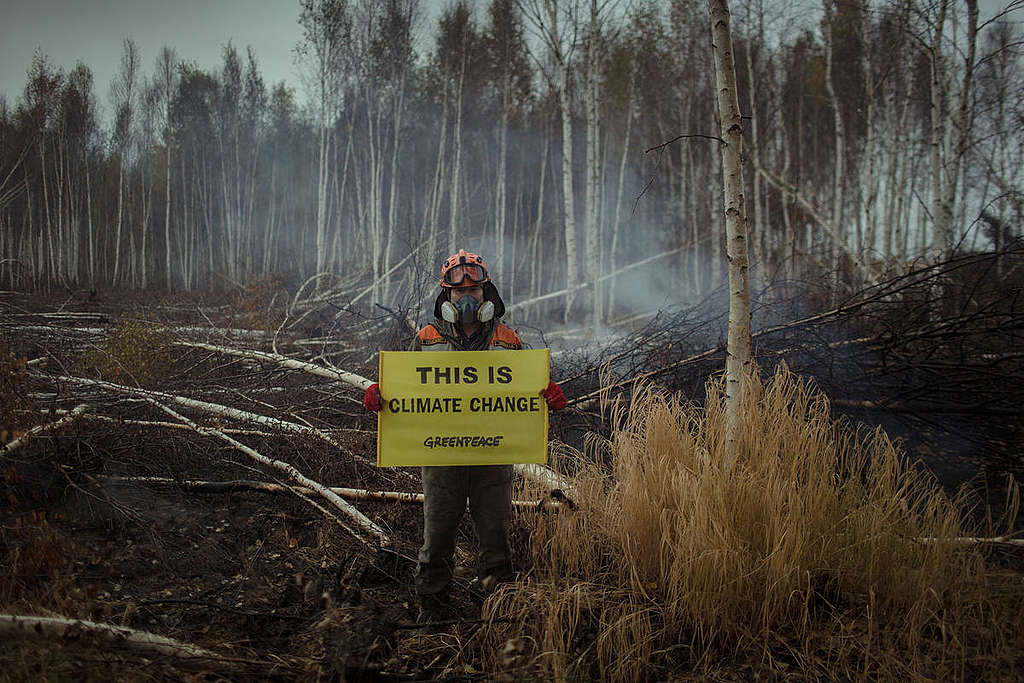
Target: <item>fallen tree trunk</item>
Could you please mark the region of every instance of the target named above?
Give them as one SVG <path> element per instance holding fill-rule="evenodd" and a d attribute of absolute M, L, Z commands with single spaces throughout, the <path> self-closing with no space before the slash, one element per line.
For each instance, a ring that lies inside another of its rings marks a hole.
<path fill-rule="evenodd" d="M 1024 539 L 1018 538 L 1013 538 L 1007 535 L 995 537 L 957 537 L 950 539 L 943 539 L 932 537 L 925 537 L 913 539 L 921 543 L 931 543 L 946 542 L 969 545 L 986 544 L 1024 546 Z"/>
<path fill-rule="evenodd" d="M 175 487 L 187 489 L 192 492 L 216 494 L 240 492 L 255 492 L 273 494 L 281 494 L 299 492 L 307 494 L 314 493 L 313 489 L 290 487 L 275 483 L 250 480 L 211 481 L 201 480 L 181 480 L 165 477 L 111 477 L 100 477 L 104 481 L 116 483 L 137 484 L 161 487 Z M 422 504 L 424 500 L 423 493 L 394 491 L 375 491 L 343 487 L 327 487 L 330 491 L 348 500 L 390 502 L 413 504 Z M 562 503 L 558 499 L 549 501 L 512 500 L 513 507 L 522 508 L 534 508 L 548 504 L 552 507 L 560 507 Z"/>
<path fill-rule="evenodd" d="M 514 468 L 519 474 L 525 478 L 536 482 L 540 484 L 551 491 L 559 491 L 564 494 L 568 494 L 573 487 L 572 482 L 545 466 L 537 464 L 515 464 Z"/>
<path fill-rule="evenodd" d="M 272 337 L 273 333 L 263 330 L 257 330 L 242 328 L 224 328 L 193 326 L 179 326 L 166 328 L 168 332 L 177 334 L 199 336 L 198 335 L 263 339 Z M 105 327 L 81 327 L 39 324 L 22 324 L 14 322 L 3 322 L 0 326 L 29 332 L 62 333 L 70 333 L 84 335 L 103 336 L 110 333 L 111 328 Z"/>
<path fill-rule="evenodd" d="M 66 326 L 38 324 L 26 325 L 15 323 L 0 323 L 0 327 L 15 329 L 25 332 L 56 333 L 71 333 L 83 335 L 103 336 L 109 332 L 109 328 L 97 327 L 72 327 Z"/>
<path fill-rule="evenodd" d="M 305 476 L 289 463 L 267 457 L 216 429 L 201 426 L 154 400 L 154 404 L 173 417 L 179 420 L 200 434 L 219 438 L 257 461 L 286 473 L 294 480 L 306 488 L 320 495 L 355 522 L 361 530 L 371 536 L 378 542 L 380 547 L 390 547 L 390 540 L 386 532 L 364 515 L 360 511 L 323 485 Z M 363 539 L 342 523 L 344 528 L 361 540 Z"/>
<path fill-rule="evenodd" d="M 0 452 L 8 453 L 22 446 L 28 441 L 39 434 L 49 431 L 53 431 L 73 422 L 74 420 L 83 415 L 88 407 L 86 404 L 80 404 L 73 409 L 64 417 L 51 423 L 37 426 L 28 430 L 21 436 L 5 444 L 0 444 Z"/>
<path fill-rule="evenodd" d="M 44 312 L 42 313 L 7 313 L 6 317 L 10 319 L 17 318 L 42 318 L 50 320 L 83 320 L 97 322 L 105 322 L 108 318 L 107 314 L 96 312 Z"/>
<path fill-rule="evenodd" d="M 630 270 L 644 265 L 658 259 L 680 252 L 682 247 L 660 253 L 622 267 L 613 272 L 587 282 L 571 287 L 541 295 L 537 297 L 512 304 L 505 309 L 510 313 L 515 310 L 553 299 L 570 295 L 587 288 L 592 287 L 599 283 L 618 276 Z"/>
<path fill-rule="evenodd" d="M 192 429 L 186 425 L 178 423 L 159 421 L 125 419 L 113 418 L 105 415 L 91 414 L 87 413 L 82 415 L 82 419 L 109 423 L 121 425 L 144 426 L 190 431 Z M 274 435 L 272 433 L 256 430 L 248 430 L 229 428 L 223 428 L 222 431 L 226 434 L 233 434 L 237 435 L 269 437 Z M 67 412 L 58 409 L 57 413 Z"/>
<path fill-rule="evenodd" d="M 0 635 L 6 639 L 16 637 L 77 641 L 83 636 L 97 638 L 105 643 L 118 645 L 126 649 L 179 658 L 200 658 L 222 660 L 222 656 L 194 645 L 144 631 L 84 620 L 59 617 L 43 617 L 0 614 Z"/>
<path fill-rule="evenodd" d="M 307 426 L 226 406 L 153 390 L 147 390 L 103 381 L 72 376 L 57 375 L 49 377 L 53 379 L 83 386 L 89 386 L 105 389 L 146 399 L 154 399 L 194 409 L 207 413 L 273 428 L 286 432 L 307 436 L 314 436 L 343 451 L 351 453 L 323 431 Z"/>
<path fill-rule="evenodd" d="M 343 382 L 364 390 L 374 382 L 355 374 L 342 371 L 334 370 L 315 364 L 289 358 L 279 354 L 259 351 L 238 349 L 205 343 L 177 341 L 175 345 L 193 348 L 197 348 L 233 356 L 276 363 L 284 367 L 303 371 L 309 374 Z"/>

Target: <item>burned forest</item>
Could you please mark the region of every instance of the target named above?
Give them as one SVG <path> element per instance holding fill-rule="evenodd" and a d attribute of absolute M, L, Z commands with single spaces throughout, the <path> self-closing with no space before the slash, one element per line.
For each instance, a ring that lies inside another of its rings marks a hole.
<path fill-rule="evenodd" d="M 225 34 L 220 64 L 193 62 L 186 48 L 122 41 L 113 82 L 99 84 L 84 60 L 69 69 L 37 48 L 20 93 L 0 95 L 0 679 L 9 680 L 807 680 L 1020 680 L 1024 673 L 1024 521 L 1019 504 L 1024 460 L 1024 119 L 1020 3 L 870 0 L 816 2 L 587 0 L 298 0 L 293 17 L 302 35 L 289 54 L 298 80 L 264 83 L 261 45 L 239 47 Z M 458 522 L 449 618 L 426 620 L 415 584 L 429 516 L 426 468 L 378 466 L 381 418 L 369 401 L 390 351 L 423 350 L 423 326 L 452 322 L 454 287 L 486 282 L 500 299 L 487 301 L 526 349 L 544 349 L 567 407 L 544 408 L 547 463 L 513 464 L 510 581 L 477 575 L 482 543 L 473 509 Z M 487 260 L 479 278 L 447 282 L 448 256 L 464 249 Z"/>

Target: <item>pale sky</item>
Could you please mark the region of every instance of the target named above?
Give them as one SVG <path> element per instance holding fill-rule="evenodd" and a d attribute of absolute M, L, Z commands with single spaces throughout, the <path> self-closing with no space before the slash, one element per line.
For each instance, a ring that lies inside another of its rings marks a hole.
<path fill-rule="evenodd" d="M 0 94 L 12 109 L 22 93 L 34 51 L 39 47 L 55 65 L 68 73 L 80 59 L 93 70 L 96 102 L 104 111 L 109 109 L 108 96 L 110 83 L 118 67 L 123 40 L 130 37 L 137 43 L 142 55 L 142 73 L 148 77 L 153 73 L 155 57 L 164 44 L 175 48 L 179 57 L 208 70 L 218 69 L 222 63 L 222 49 L 230 38 L 243 58 L 248 44 L 253 46 L 268 88 L 282 79 L 301 91 L 293 60 L 293 49 L 302 36 L 298 24 L 299 0 L 0 0 Z M 439 0 L 421 2 L 431 25 Z"/>
<path fill-rule="evenodd" d="M 53 64 L 68 73 L 80 59 L 93 70 L 96 100 L 102 111 L 107 112 L 109 86 L 118 66 L 124 38 L 131 37 L 141 49 L 143 75 L 151 76 L 156 55 L 164 44 L 176 49 L 179 57 L 210 71 L 220 67 L 223 46 L 231 39 L 244 57 L 246 46 L 253 45 L 268 88 L 282 79 L 301 91 L 294 64 L 293 49 L 302 35 L 298 26 L 298 0 L 0 0 L 0 94 L 12 109 L 23 91 L 27 71 L 37 47 L 50 57 Z M 439 7 L 447 0 L 420 0 L 425 12 L 421 31 L 433 32 Z M 981 0 L 983 19 L 1012 0 Z M 473 0 L 479 23 L 487 0 Z"/>
<path fill-rule="evenodd" d="M 292 49 L 299 39 L 297 2 L 290 0 L 171 0 L 163 2 L 148 0 L 0 0 L 0 92 L 12 107 L 21 94 L 34 51 L 38 48 L 48 55 L 54 65 L 70 71 L 80 59 L 93 70 L 97 103 L 106 108 L 110 83 L 117 68 L 124 38 L 131 37 L 140 47 L 144 75 L 152 74 L 156 55 L 163 45 L 174 47 L 180 57 L 208 69 L 220 66 L 222 47 L 231 39 L 243 56 L 247 44 L 254 47 L 268 85 L 281 80 L 295 82 Z"/>

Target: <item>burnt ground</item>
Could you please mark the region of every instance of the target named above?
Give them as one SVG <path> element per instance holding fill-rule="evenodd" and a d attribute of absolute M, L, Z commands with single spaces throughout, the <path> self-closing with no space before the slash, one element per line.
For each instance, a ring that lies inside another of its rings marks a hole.
<path fill-rule="evenodd" d="M 0 485 L 0 613 L 86 619 L 159 634 L 214 651 L 220 658 L 191 660 L 131 651 L 73 631 L 63 638 L 11 639 L 0 646 L 0 678 L 15 680 L 321 679 L 336 680 L 493 679 L 472 653 L 484 594 L 473 585 L 475 541 L 467 516 L 460 531 L 454 598 L 460 620 L 433 633 L 416 632 L 412 567 L 421 536 L 422 509 L 412 504 L 360 502 L 355 505 L 392 537 L 392 552 L 380 553 L 297 495 L 235 491 L 201 492 L 173 482 L 254 480 L 285 483 L 284 476 L 218 440 L 189 431 L 139 422 L 174 422 L 154 405 L 114 391 L 78 386 L 53 378 L 69 374 L 185 395 L 327 430 L 340 449 L 317 439 L 270 431 L 234 436 L 262 454 L 288 462 L 322 485 L 419 492 L 418 471 L 375 467 L 375 419 L 361 407 L 361 392 L 350 386 L 265 363 L 170 344 L 177 338 L 270 351 L 275 333 L 278 352 L 375 378 L 375 358 L 367 348 L 394 348 L 404 333 L 391 319 L 357 320 L 341 332 L 316 320 L 282 331 L 272 297 L 252 291 L 237 295 L 170 296 L 128 292 L 0 295 L 4 385 L 0 386 L 0 427 L 12 433 L 57 419 L 62 411 L 86 402 L 89 416 L 1 457 L 3 476 Z M 1019 418 L 1000 420 L 1009 428 L 997 433 L 970 417 L 936 418 L 934 439 L 920 421 L 894 413 L 885 418 L 905 437 L 911 457 L 931 462 L 951 488 L 966 480 L 1014 471 L 1019 461 L 1003 466 L 970 456 L 980 441 L 989 453 L 1019 453 Z M 670 364 L 716 341 L 697 337 L 670 350 L 661 337 L 681 332 L 678 322 L 640 340 L 625 356 L 647 364 Z M 594 413 L 576 409 L 552 417 L 552 437 L 574 444 L 587 429 L 602 429 Z M 658 379 L 696 395 L 721 356 Z M 512 536 L 518 568 L 527 569 L 531 511 L 518 514 Z M 207 426 L 260 429 L 180 408 L 180 412 Z M 603 359 L 580 356 L 565 360 L 559 376 L 568 377 Z M 814 370 L 819 357 L 806 352 L 789 360 L 798 372 Z M 848 409 L 850 415 L 879 425 L 877 406 Z M 569 398 L 594 388 L 592 378 L 568 383 Z M 98 313 L 91 319 L 43 317 L 56 311 Z M 228 328 L 265 330 L 258 338 L 226 332 Z M 1003 563 L 1017 568 L 1020 553 L 1008 553 Z M 773 346 L 762 340 L 759 353 L 771 359 Z M 829 390 L 828 372 L 813 375 Z M 960 434 L 965 443 L 950 442 L 948 434 Z M 181 328 L 207 328 L 206 333 L 183 332 Z M 46 365 L 24 365 L 43 356 Z M 834 387 L 853 386 L 839 377 Z"/>
<path fill-rule="evenodd" d="M 472 638 L 484 595 L 473 588 L 475 540 L 468 519 L 460 531 L 454 601 L 463 620 L 440 634 L 416 634 L 412 567 L 421 536 L 422 514 L 418 504 L 360 502 L 356 506 L 394 539 L 393 551 L 381 555 L 296 495 L 247 492 L 199 493 L 175 484 L 125 481 L 139 476 L 179 480 L 284 482 L 284 476 L 217 440 L 188 431 L 123 422 L 170 421 L 167 415 L 142 401 L 52 381 L 48 376 L 64 372 L 177 393 L 327 428 L 343 450 L 315 439 L 276 434 L 236 436 L 258 452 L 290 463 L 323 485 L 398 491 L 419 491 L 418 469 L 378 469 L 375 465 L 375 419 L 361 407 L 361 392 L 347 385 L 198 350 L 162 347 L 166 326 L 239 326 L 235 301 L 179 300 L 172 304 L 132 293 L 95 297 L 6 296 L 7 312 L 102 311 L 105 319 L 81 324 L 36 317 L 17 318 L 18 329 L 5 325 L 0 341 L 10 352 L 4 414 L 11 426 L 53 421 L 56 410 L 84 402 L 112 422 L 82 418 L 54 435 L 40 436 L 13 453 L 3 453 L 0 544 L 0 613 L 84 619 L 152 632 L 204 647 L 226 657 L 224 662 L 189 662 L 134 653 L 83 637 L 6 642 L 0 652 L 0 678 L 42 680 L 92 679 L 249 678 L 379 680 L 471 675 L 464 661 L 449 669 L 458 651 L 449 640 Z M 141 319 L 156 332 L 136 348 L 119 348 L 65 328 L 86 325 L 121 334 L 123 321 Z M 336 366 L 373 377 L 364 347 L 338 352 L 330 359 Z M 122 363 L 158 356 L 149 372 L 121 375 L 96 357 L 97 351 Z M 17 360 L 49 356 L 46 370 L 25 369 Z M 246 427 L 193 413 L 189 416 L 207 425 Z M 260 348 L 270 346 L 243 340 L 208 339 L 213 342 Z M 52 326 L 47 330 L 26 331 L 23 324 Z M 525 563 L 525 543 L 517 542 L 519 559 Z"/>

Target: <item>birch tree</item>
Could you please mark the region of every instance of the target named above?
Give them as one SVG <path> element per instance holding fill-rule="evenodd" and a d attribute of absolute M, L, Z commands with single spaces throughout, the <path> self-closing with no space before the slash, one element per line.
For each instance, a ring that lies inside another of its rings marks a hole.
<path fill-rule="evenodd" d="M 402 150 L 402 135 L 407 105 L 406 88 L 414 57 L 412 43 L 412 23 L 416 4 L 415 0 L 388 0 L 375 18 L 374 35 L 371 41 L 371 55 L 373 63 L 372 77 L 377 83 L 381 108 L 388 104 L 390 132 L 390 160 L 388 175 L 386 223 L 382 226 L 387 238 L 382 253 L 382 261 L 375 271 L 374 283 L 381 279 L 379 273 L 389 271 L 398 230 L 398 197 L 403 188 L 399 161 Z M 384 278 L 383 299 L 390 300 L 390 280 Z M 387 139 L 381 129 L 381 162 L 383 171 L 383 152 Z"/>
<path fill-rule="evenodd" d="M 730 27 L 730 17 L 727 0 L 710 0 L 709 7 L 715 66 L 717 101 L 723 143 L 721 147 L 728 262 L 730 299 L 726 366 L 727 422 L 726 431 L 727 467 L 731 467 L 736 457 L 735 447 L 745 386 L 744 376 L 751 370 L 751 320 L 748 263 L 746 238 L 747 224 L 743 184 L 742 136 L 743 132 L 738 97 Z"/>
<path fill-rule="evenodd" d="M 931 177 L 931 210 L 934 227 L 933 250 L 936 260 L 942 260 L 942 256 L 951 243 L 951 237 L 943 230 L 948 226 L 939 218 L 943 211 L 941 194 L 943 186 L 942 177 L 942 140 L 943 104 L 945 88 L 945 74 L 943 62 L 942 48 L 947 12 L 948 0 L 940 0 L 938 14 L 930 43 L 930 155 Z"/>
<path fill-rule="evenodd" d="M 554 86 L 557 94 L 561 119 L 561 164 L 564 231 L 566 252 L 566 264 L 567 286 L 572 290 L 565 298 L 564 320 L 568 322 L 575 296 L 573 287 L 580 283 L 576 242 L 575 198 L 573 186 L 573 127 L 570 86 L 571 61 L 578 43 L 578 28 L 576 0 L 519 0 L 522 13 L 547 51 L 553 65 L 554 74 L 548 74 L 548 79 Z"/>
<path fill-rule="evenodd" d="M 83 238 L 85 243 L 86 273 L 91 284 L 95 278 L 95 235 L 92 212 L 92 194 L 90 169 L 97 146 L 98 126 L 95 101 L 93 91 L 93 73 L 85 64 L 79 62 L 68 76 L 61 102 L 62 137 L 64 141 L 66 164 L 68 168 L 66 184 L 69 217 L 68 252 L 67 256 L 70 282 L 78 282 L 81 273 L 82 245 Z"/>
<path fill-rule="evenodd" d="M 506 273 L 505 243 L 508 212 L 508 133 L 513 116 L 521 110 L 529 90 L 530 73 L 526 60 L 526 46 L 524 41 L 522 21 L 513 0 L 493 0 L 489 8 L 489 23 L 485 33 L 485 39 L 492 82 L 497 94 L 499 110 L 499 124 L 497 134 L 498 160 L 497 170 L 494 180 L 495 189 L 494 216 L 496 255 L 493 268 L 500 276 Z"/>
<path fill-rule="evenodd" d="M 936 250 L 941 259 L 949 258 L 955 239 L 952 227 L 957 186 L 960 175 L 961 165 L 967 152 L 970 140 L 970 127 L 969 110 L 972 94 L 972 82 L 975 69 L 979 11 L 977 0 L 965 0 L 967 12 L 967 43 L 963 59 L 962 76 L 955 110 L 951 111 L 949 119 L 951 147 L 945 155 L 944 162 L 938 163 L 933 173 L 940 177 L 945 170 L 944 178 L 933 215 L 935 222 L 935 239 L 938 243 Z M 941 45 L 935 45 L 935 51 L 941 50 Z M 940 13 L 945 14 L 944 5 Z M 937 32 L 941 37 L 941 27 Z M 942 80 L 940 75 L 935 81 Z"/>
<path fill-rule="evenodd" d="M 155 77 L 162 106 L 162 124 L 161 129 L 164 152 L 165 181 L 164 188 L 164 253 L 165 285 L 169 291 L 173 288 L 172 270 L 171 219 L 171 208 L 172 204 L 171 187 L 172 168 L 171 163 L 171 150 L 174 143 L 172 124 L 172 103 L 178 83 L 178 60 L 176 52 L 170 47 L 164 46 L 158 55 L 155 67 Z"/>
<path fill-rule="evenodd" d="M 757 0 L 756 22 L 753 13 L 754 0 L 745 0 L 746 18 L 746 64 L 748 113 L 750 122 L 750 143 L 753 166 L 756 170 L 762 164 L 760 158 L 762 143 L 759 127 L 759 114 L 757 92 L 760 84 L 764 83 L 764 76 L 760 72 L 760 61 L 765 45 L 763 0 Z M 765 216 L 762 204 L 762 176 L 755 172 L 752 179 L 753 187 L 752 229 L 753 239 L 753 267 L 756 273 L 762 273 L 766 271 L 765 254 L 766 233 Z"/>
<path fill-rule="evenodd" d="M 298 47 L 299 56 L 308 64 L 318 136 L 317 157 L 317 184 L 315 230 L 316 272 L 321 273 L 328 269 L 327 259 L 329 240 L 327 218 L 327 200 L 330 177 L 330 158 L 333 126 L 337 116 L 343 61 L 343 50 L 349 38 L 351 25 L 345 0 L 301 0 L 299 21 L 304 36 Z"/>
<path fill-rule="evenodd" d="M 1020 190 L 1024 173 L 1024 139 L 1016 122 L 1024 120 L 1024 74 L 1020 49 L 1021 28 L 1005 21 L 999 21 L 989 35 L 982 56 L 978 59 L 979 69 L 977 84 L 978 99 L 982 104 L 978 137 L 988 142 L 979 151 L 978 158 L 984 159 L 986 186 L 991 186 L 994 197 L 990 209 L 981 215 L 987 227 L 987 236 L 995 250 L 1003 250 L 1012 238 L 1011 225 L 1024 225 L 1024 193 Z M 997 267 L 1002 271 L 1004 265 L 1001 259 Z"/>
<path fill-rule="evenodd" d="M 49 179 L 51 162 L 48 161 L 48 151 L 52 142 L 53 131 L 59 111 L 59 95 L 64 82 L 64 73 L 53 67 L 48 57 L 37 51 L 34 55 L 25 92 L 25 107 L 23 112 L 29 123 L 31 138 L 38 153 L 39 167 L 38 179 L 41 196 L 41 212 L 43 217 L 40 244 L 45 244 L 45 257 L 41 248 L 34 262 L 34 270 L 41 275 L 48 273 L 50 278 L 59 278 L 55 251 L 56 243 L 50 201 L 51 189 Z M 29 230 L 34 229 L 29 219 Z"/>
<path fill-rule="evenodd" d="M 601 44 L 602 40 L 597 0 L 590 0 L 589 6 L 584 97 L 585 103 L 586 153 L 584 199 L 584 259 L 587 278 L 595 283 L 589 294 L 592 304 L 590 313 L 591 325 L 595 327 L 602 323 L 602 287 L 600 283 L 601 269 L 599 208 L 601 175 L 599 152 L 600 123 L 599 118 L 599 80 L 601 61 Z"/>
<path fill-rule="evenodd" d="M 463 181 L 464 122 L 467 76 L 474 66 L 469 62 L 476 50 L 477 34 L 466 2 L 460 0 L 448 8 L 439 19 L 436 55 L 445 100 L 454 108 L 454 119 L 452 133 L 453 155 L 449 177 L 449 225 L 447 245 L 447 253 L 455 252 L 461 236 L 461 192 Z"/>
<path fill-rule="evenodd" d="M 242 152 L 244 153 L 244 176 L 240 182 L 242 197 L 240 209 L 242 223 L 244 227 L 243 258 L 243 268 L 247 276 L 251 276 L 256 265 L 257 257 L 255 215 L 257 196 L 257 171 L 266 137 L 267 99 L 266 87 L 252 46 L 248 46 L 244 80 L 241 113 Z"/>
<path fill-rule="evenodd" d="M 131 161 L 129 154 L 131 147 L 140 63 L 140 55 L 136 44 L 130 39 L 126 39 L 123 44 L 119 70 L 111 86 L 111 101 L 114 108 L 115 120 L 113 142 L 118 160 L 118 184 L 116 218 L 116 230 L 114 240 L 114 264 L 112 278 L 113 284 L 118 284 L 120 280 L 122 230 L 125 217 L 125 170 Z"/>
<path fill-rule="evenodd" d="M 825 15 L 826 58 L 825 81 L 826 90 L 832 107 L 834 128 L 833 149 L 832 205 L 830 217 L 830 223 L 835 229 L 833 253 L 834 278 L 833 283 L 833 304 L 837 301 L 841 282 L 842 268 L 842 258 L 847 244 L 843 218 L 843 205 L 845 182 L 845 165 L 846 135 L 841 106 L 835 90 L 835 30 L 836 26 L 835 9 L 835 0 L 823 0 Z"/>

